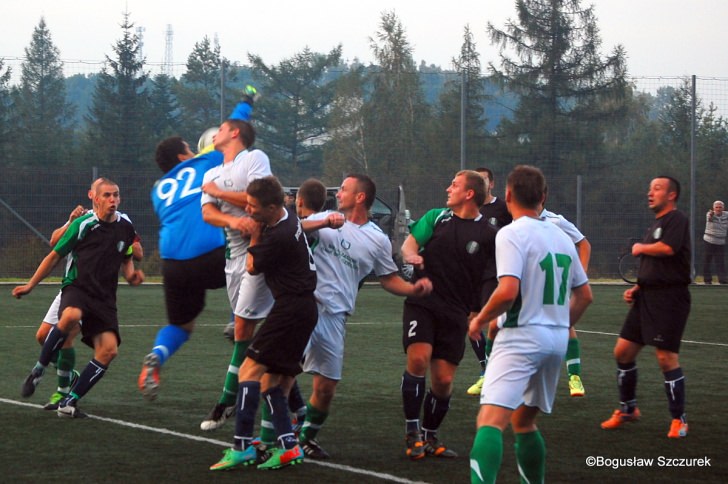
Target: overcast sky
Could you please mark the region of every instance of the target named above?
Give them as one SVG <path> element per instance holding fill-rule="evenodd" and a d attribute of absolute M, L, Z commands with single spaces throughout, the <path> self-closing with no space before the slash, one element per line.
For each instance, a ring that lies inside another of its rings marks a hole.
<path fill-rule="evenodd" d="M 173 58 L 175 63 L 185 63 L 195 43 L 207 36 L 212 40 L 217 34 L 223 55 L 231 60 L 246 63 L 248 52 L 260 55 L 267 64 L 274 64 L 299 52 L 307 45 L 312 51 L 326 53 L 341 42 L 345 61 L 357 58 L 365 64 L 373 61 L 369 38 L 376 36 L 382 12 L 393 10 L 401 21 L 413 50 L 415 60 L 451 69 L 451 59 L 458 54 L 463 38 L 464 25 L 469 24 L 474 35 L 482 66 L 497 60 L 497 51 L 489 42 L 486 35 L 487 21 L 502 29 L 508 17 L 515 19 L 515 0 L 374 0 L 351 2 L 344 0 L 194 1 L 183 0 L 0 0 L 0 58 L 21 58 L 42 15 L 64 61 L 99 61 L 112 54 L 112 46 L 121 36 L 122 13 L 128 9 L 136 26 L 144 28 L 144 54 L 150 64 L 164 61 L 167 25 L 171 25 L 174 33 Z M 629 74 L 635 76 L 680 76 L 694 74 L 699 76 L 728 78 L 726 47 L 726 23 L 728 19 L 728 0 L 592 0 L 601 32 L 603 54 L 609 53 L 615 45 L 622 44 L 627 51 Z"/>

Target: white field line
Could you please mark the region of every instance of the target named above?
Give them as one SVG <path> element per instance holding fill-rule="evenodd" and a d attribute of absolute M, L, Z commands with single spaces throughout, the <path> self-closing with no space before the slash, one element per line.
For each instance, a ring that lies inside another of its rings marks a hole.
<path fill-rule="evenodd" d="M 88 414 L 89 418 L 113 424 L 144 431 L 153 432 L 174 437 L 195 441 L 208 443 L 223 447 L 228 447 L 231 443 L 218 440 L 178 432 L 163 428 L 158 428 L 111 418 L 97 416 Z M 328 468 L 351 473 L 377 478 L 386 481 L 407 484 L 427 484 L 422 481 L 414 481 L 392 475 L 344 465 L 318 461 L 307 459 L 304 463 L 318 465 Z M 0 403 L 2 403 L 36 409 L 42 409 L 41 405 L 33 404 L 4 398 L 0 397 Z"/>
<path fill-rule="evenodd" d="M 682 343 L 723 347 L 728 347 L 728 343 L 709 342 L 689 340 L 682 340 Z M 347 322 L 347 325 L 355 326 L 364 325 L 379 325 L 402 324 L 398 322 Z M 136 328 L 159 327 L 162 325 L 158 324 L 123 324 L 119 326 L 123 329 L 128 328 Z M 577 333 L 593 334 L 611 336 L 620 336 L 616 333 L 595 331 L 576 329 Z M 0 329 L 25 329 L 38 326 L 36 325 L 12 325 L 8 326 L 4 326 Z M 200 327 L 218 327 L 222 328 L 224 324 L 218 323 L 213 324 L 196 324 Z"/>

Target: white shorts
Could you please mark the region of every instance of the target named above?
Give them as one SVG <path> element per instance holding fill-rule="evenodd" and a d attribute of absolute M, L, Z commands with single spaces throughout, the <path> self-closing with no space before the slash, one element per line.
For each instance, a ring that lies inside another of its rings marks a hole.
<path fill-rule="evenodd" d="M 57 325 L 59 320 L 58 314 L 60 306 L 61 300 L 62 291 L 60 291 L 54 299 L 45 316 L 42 322 L 53 326 Z M 81 325 L 84 323 L 80 319 L 79 324 Z"/>
<path fill-rule="evenodd" d="M 225 269 L 228 297 L 234 314 L 247 319 L 264 319 L 270 312 L 275 301 L 267 285 L 263 274 L 251 275 L 245 270 L 247 253 L 245 256 L 227 259 Z"/>
<path fill-rule="evenodd" d="M 60 307 L 61 297 L 61 291 L 59 291 L 48 310 L 44 318 L 43 317 L 43 322 L 52 325 L 56 326 L 59 320 L 58 313 Z"/>
<path fill-rule="evenodd" d="M 537 407 L 544 413 L 551 413 L 561 368 L 565 357 L 568 339 L 568 328 L 535 325 L 516 328 L 502 328 L 497 334 L 486 369 L 480 400 L 481 405 L 496 405 L 514 410 L 523 404 L 532 407 Z"/>
<path fill-rule="evenodd" d="M 318 374 L 333 380 L 341 380 L 343 368 L 346 314 L 342 313 L 333 314 L 325 312 L 319 304 L 318 322 L 312 333 L 304 354 L 303 372 Z"/>

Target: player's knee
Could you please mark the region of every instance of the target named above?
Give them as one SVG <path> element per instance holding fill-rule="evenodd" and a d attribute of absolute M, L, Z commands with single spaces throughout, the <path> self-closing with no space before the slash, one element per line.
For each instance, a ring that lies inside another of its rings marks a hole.
<path fill-rule="evenodd" d="M 45 324 L 43 324 L 38 330 L 36 334 L 36 339 L 38 343 L 42 346 L 44 343 L 48 335 L 49 331 L 50 328 Z"/>
<path fill-rule="evenodd" d="M 658 364 L 662 372 L 667 372 L 679 367 L 678 354 L 666 351 L 662 351 L 658 350 L 656 354 Z"/>
<path fill-rule="evenodd" d="M 431 386 L 433 393 L 439 398 L 447 398 L 452 392 L 453 383 L 453 379 L 451 376 L 447 376 L 436 378 L 433 375 Z"/>

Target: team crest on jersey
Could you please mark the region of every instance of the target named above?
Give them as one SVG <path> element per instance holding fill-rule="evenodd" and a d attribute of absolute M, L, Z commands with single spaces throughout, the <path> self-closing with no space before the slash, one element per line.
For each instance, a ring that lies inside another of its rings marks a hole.
<path fill-rule="evenodd" d="M 494 217 L 492 217 L 488 219 L 488 223 L 493 226 L 497 226 L 498 224 L 497 219 Z"/>
<path fill-rule="evenodd" d="M 225 179 L 223 183 L 225 187 L 229 188 L 233 187 L 233 180 L 231 179 Z"/>
<path fill-rule="evenodd" d="M 117 251 L 121 253 L 123 251 L 124 247 L 124 241 L 120 241 L 118 242 L 117 243 Z"/>
<path fill-rule="evenodd" d="M 478 252 L 480 248 L 480 244 L 475 241 L 471 241 L 466 244 L 466 250 L 470 255 L 474 254 Z"/>
<path fill-rule="evenodd" d="M 659 240 L 661 237 L 662 233 L 662 229 L 661 227 L 657 227 L 653 233 L 653 237 L 655 240 Z"/>

